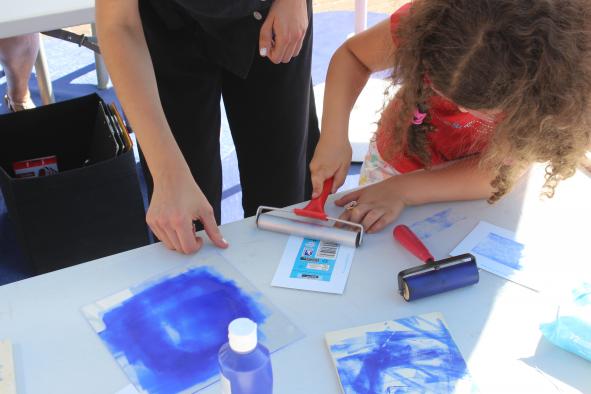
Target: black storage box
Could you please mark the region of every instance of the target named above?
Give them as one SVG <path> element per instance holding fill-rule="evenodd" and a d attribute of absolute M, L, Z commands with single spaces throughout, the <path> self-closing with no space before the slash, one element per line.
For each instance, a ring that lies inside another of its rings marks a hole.
<path fill-rule="evenodd" d="M 120 252 L 148 244 L 148 235 L 142 196 L 137 175 L 133 149 L 117 155 L 114 149 L 114 140 L 104 112 L 100 106 L 101 98 L 95 94 L 34 109 L 0 116 L 0 185 L 11 221 L 24 253 L 40 274 Z M 16 178 L 13 169 L 13 162 L 34 159 L 53 155 L 57 157 L 59 173 L 42 177 L 26 178 Z"/>

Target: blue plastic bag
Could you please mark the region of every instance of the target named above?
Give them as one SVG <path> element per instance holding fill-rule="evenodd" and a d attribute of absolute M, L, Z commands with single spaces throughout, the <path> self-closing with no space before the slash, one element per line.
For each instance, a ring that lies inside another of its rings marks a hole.
<path fill-rule="evenodd" d="M 572 291 L 572 300 L 566 304 L 560 306 L 558 316 L 554 322 L 541 324 L 540 328 L 544 336 L 552 343 L 564 349 L 591 361 L 591 283 L 584 283 L 580 286 Z"/>

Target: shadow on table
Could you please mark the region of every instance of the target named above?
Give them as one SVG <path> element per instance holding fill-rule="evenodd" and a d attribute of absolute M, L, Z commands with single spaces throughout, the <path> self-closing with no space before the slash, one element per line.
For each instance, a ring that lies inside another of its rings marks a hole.
<path fill-rule="evenodd" d="M 586 391 L 586 387 L 578 386 L 575 382 L 581 382 L 580 376 L 581 370 L 572 368 L 565 368 L 565 365 L 571 364 L 575 359 L 580 360 L 583 359 L 552 344 L 543 337 L 541 337 L 534 356 L 520 360 L 539 371 L 541 375 L 545 376 L 547 380 L 553 384 L 550 378 L 551 377 L 568 384 L 582 393 Z"/>

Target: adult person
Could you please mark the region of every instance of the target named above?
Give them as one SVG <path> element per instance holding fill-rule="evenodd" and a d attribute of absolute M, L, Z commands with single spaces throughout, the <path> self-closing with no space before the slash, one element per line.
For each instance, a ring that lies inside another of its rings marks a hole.
<path fill-rule="evenodd" d="M 2 65 L 7 81 L 7 88 L 4 100 L 9 112 L 14 112 L 36 107 L 35 106 L 30 96 L 30 92 L 28 86 L 29 79 L 39 50 L 39 35 L 36 33 L 0 39 L 0 65 Z"/>
<path fill-rule="evenodd" d="M 193 253 L 201 247 L 203 240 L 195 236 L 193 221 L 201 222 L 209 238 L 218 247 L 228 246 L 216 225 L 221 216 L 221 162 L 219 154 L 220 95 L 224 102 L 238 157 L 245 215 L 253 215 L 260 204 L 282 206 L 305 200 L 311 190 L 307 168 L 319 135 L 310 76 L 312 43 L 311 0 L 96 0 L 96 11 L 99 42 L 119 97 L 139 141 L 149 171 L 148 182 L 153 189 L 146 220 L 157 237 L 169 248 L 185 253 Z"/>

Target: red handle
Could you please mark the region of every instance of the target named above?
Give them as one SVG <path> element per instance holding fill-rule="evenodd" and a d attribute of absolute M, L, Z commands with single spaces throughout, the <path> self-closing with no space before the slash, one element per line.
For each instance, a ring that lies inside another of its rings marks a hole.
<path fill-rule="evenodd" d="M 410 228 L 405 225 L 399 225 L 394 228 L 393 233 L 394 238 L 401 244 L 410 252 L 425 263 L 429 262 L 434 261 L 434 258 L 425 246 L 418 237 L 414 234 Z"/>
<path fill-rule="evenodd" d="M 327 216 L 324 210 L 324 206 L 328 197 L 331 192 L 333 184 L 333 178 L 329 178 L 324 181 L 323 187 L 321 195 L 313 199 L 309 202 L 307 206 L 302 209 L 300 208 L 295 208 L 293 212 L 297 215 L 323 220 L 327 220 Z"/>

